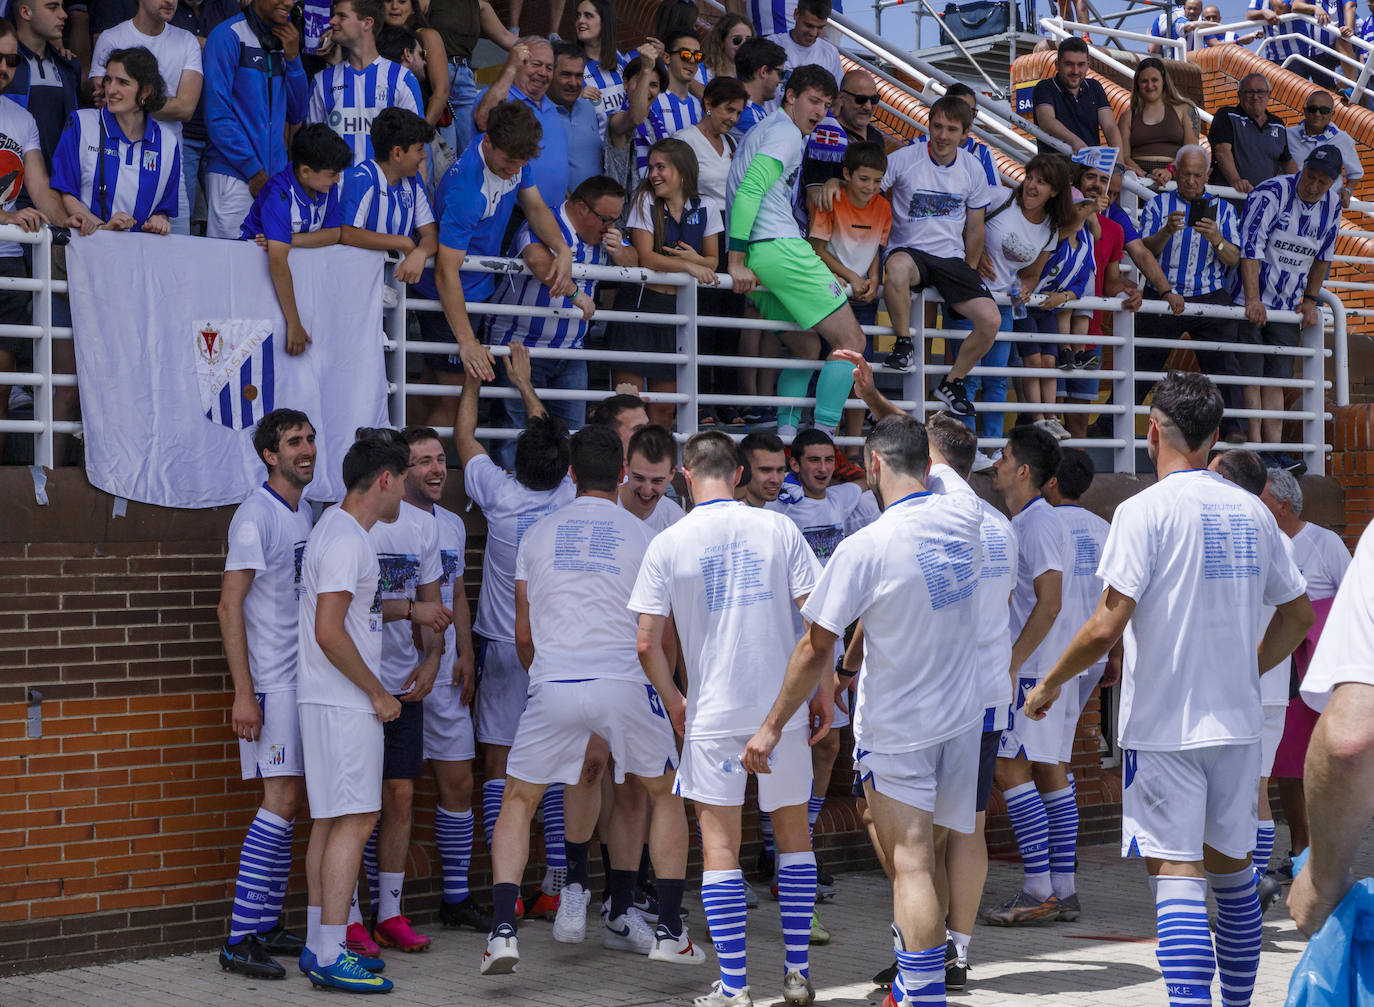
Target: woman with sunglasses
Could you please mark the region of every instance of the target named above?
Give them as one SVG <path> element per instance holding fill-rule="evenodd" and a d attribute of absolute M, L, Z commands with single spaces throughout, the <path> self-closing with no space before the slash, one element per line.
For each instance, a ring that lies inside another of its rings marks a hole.
<path fill-rule="evenodd" d="M 737 77 L 735 55 L 740 45 L 756 35 L 753 26 L 747 18 L 739 14 L 726 14 L 721 17 L 704 41 L 702 48 L 704 55 L 702 65 L 704 84 L 717 77 Z"/>
<path fill-rule="evenodd" d="M 638 254 L 640 266 L 657 271 L 689 273 L 698 283 L 715 286 L 722 218 L 720 208 L 711 200 L 698 194 L 698 164 L 692 149 L 681 140 L 669 137 L 651 145 L 646 176 L 634 197 L 628 220 L 631 243 Z M 607 327 L 608 348 L 619 351 L 672 353 L 678 348 L 675 326 L 632 322 L 613 322 Z M 669 363 L 614 363 L 613 385 L 631 384 L 641 391 L 668 393 L 676 391 L 676 365 Z M 614 310 L 672 313 L 676 310 L 676 287 L 651 283 L 640 286 L 621 285 L 614 304 Z M 647 409 L 650 422 L 672 428 L 675 409 L 674 404 L 651 402 Z"/>
<path fill-rule="evenodd" d="M 1171 167 L 1180 147 L 1198 142 L 1193 119 L 1196 109 L 1176 91 L 1162 60 L 1148 56 L 1140 62 L 1135 73 L 1129 107 L 1118 119 L 1121 141 L 1121 162 L 1125 168 L 1152 179 L 1155 184 L 1164 186 L 1172 179 Z"/>
<path fill-rule="evenodd" d="M 416 6 L 415 0 L 386 0 L 386 24 L 406 29 L 415 35 L 420 44 L 420 53 L 424 61 L 425 74 L 417 74 L 425 103 L 423 115 L 432 127 L 446 126 L 451 119 L 448 115 L 448 100 L 450 88 L 450 78 L 447 53 L 439 33 L 430 27 Z"/>

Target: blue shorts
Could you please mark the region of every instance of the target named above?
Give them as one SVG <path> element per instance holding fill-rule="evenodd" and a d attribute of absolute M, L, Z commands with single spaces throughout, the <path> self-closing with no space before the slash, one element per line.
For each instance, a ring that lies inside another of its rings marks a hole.
<path fill-rule="evenodd" d="M 1025 333 L 1046 335 L 1054 337 L 1054 342 L 1018 342 L 1016 346 L 1023 361 L 1028 356 L 1038 355 L 1057 356 L 1060 345 L 1059 341 L 1060 335 L 1055 311 L 1029 306 L 1026 318 L 1014 320 L 1013 328 L 1016 333 Z"/>

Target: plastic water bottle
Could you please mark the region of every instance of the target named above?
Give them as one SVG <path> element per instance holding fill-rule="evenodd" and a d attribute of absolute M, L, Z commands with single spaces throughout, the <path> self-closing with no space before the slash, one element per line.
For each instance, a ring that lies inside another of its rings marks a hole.
<path fill-rule="evenodd" d="M 735 756 L 724 760 L 721 764 L 722 771 L 728 774 L 739 774 L 748 772 L 743 765 L 742 756 Z M 774 762 L 774 756 L 770 755 L 767 761 L 770 767 Z"/>
<path fill-rule="evenodd" d="M 1021 296 L 1022 292 L 1021 286 L 1019 282 L 1014 281 L 1008 290 L 1008 295 L 1011 301 L 1012 315 L 1013 319 L 1021 320 L 1027 318 L 1027 308 L 1025 303 Z"/>

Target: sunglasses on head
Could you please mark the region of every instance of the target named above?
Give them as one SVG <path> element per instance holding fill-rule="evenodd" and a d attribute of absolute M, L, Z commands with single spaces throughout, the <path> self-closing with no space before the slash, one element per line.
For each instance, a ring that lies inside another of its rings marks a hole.
<path fill-rule="evenodd" d="M 871 95 L 861 95 L 844 89 L 843 93 L 856 103 L 860 105 L 873 104 L 875 107 L 879 101 L 879 97 L 877 94 Z"/>
<path fill-rule="evenodd" d="M 703 62 L 704 54 L 701 50 L 695 50 L 684 48 L 675 51 L 671 54 L 685 61 L 689 61 L 699 63 Z"/>
<path fill-rule="evenodd" d="M 22 57 L 17 53 L 10 53 L 0 54 L 0 60 L 8 67 L 12 69 L 17 67 Z"/>

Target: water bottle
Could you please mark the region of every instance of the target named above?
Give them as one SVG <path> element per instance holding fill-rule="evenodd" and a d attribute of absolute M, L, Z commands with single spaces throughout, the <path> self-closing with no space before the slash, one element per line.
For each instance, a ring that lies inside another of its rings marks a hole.
<path fill-rule="evenodd" d="M 748 772 L 743 765 L 742 756 L 734 756 L 724 760 L 721 764 L 722 771 L 728 774 L 740 774 Z M 767 762 L 770 767 L 773 765 L 775 756 L 769 755 Z"/>
<path fill-rule="evenodd" d="M 1019 320 L 1027 318 L 1027 308 L 1025 302 L 1021 297 L 1022 291 L 1020 283 L 1014 280 L 1007 293 L 1011 301 L 1012 315 L 1013 319 Z"/>

